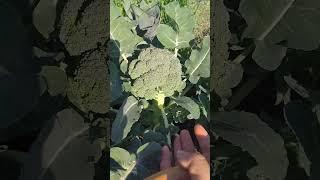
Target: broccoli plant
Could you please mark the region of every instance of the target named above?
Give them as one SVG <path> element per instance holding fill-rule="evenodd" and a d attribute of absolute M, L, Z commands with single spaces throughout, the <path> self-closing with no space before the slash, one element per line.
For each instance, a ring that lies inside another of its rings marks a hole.
<path fill-rule="evenodd" d="M 110 111 L 115 117 L 112 121 L 111 138 L 112 142 L 110 167 L 112 179 L 142 179 L 159 169 L 159 156 L 161 145 L 165 144 L 171 146 L 171 136 L 178 132 L 181 125 L 195 121 L 208 123 L 210 60 L 210 38 L 208 34 L 199 41 L 195 39 L 196 20 L 192 14 L 196 14 L 191 7 L 178 1 L 167 3 L 155 1 L 133 1 L 111 1 L 110 41 L 108 45 L 111 59 L 109 66 L 111 78 L 112 107 Z"/>

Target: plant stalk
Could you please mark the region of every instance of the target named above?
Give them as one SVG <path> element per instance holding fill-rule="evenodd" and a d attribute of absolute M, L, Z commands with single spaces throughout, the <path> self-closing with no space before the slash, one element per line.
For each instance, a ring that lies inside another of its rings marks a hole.
<path fill-rule="evenodd" d="M 195 84 L 189 83 L 187 86 L 182 92 L 180 96 L 184 96 L 194 85 Z"/>
<path fill-rule="evenodd" d="M 169 130 L 167 136 L 167 141 L 170 148 L 171 146 L 171 138 L 170 133 L 168 120 L 163 107 L 164 106 L 160 107 L 159 107 L 161 111 L 162 116 L 164 121 L 164 124 L 165 128 Z"/>
<path fill-rule="evenodd" d="M 175 57 L 178 57 L 178 48 L 175 48 L 175 55 L 174 53 Z"/>

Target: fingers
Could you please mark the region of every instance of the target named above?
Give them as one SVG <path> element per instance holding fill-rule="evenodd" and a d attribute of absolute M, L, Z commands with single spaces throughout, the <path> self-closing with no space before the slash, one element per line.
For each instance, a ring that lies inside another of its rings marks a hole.
<path fill-rule="evenodd" d="M 177 158 L 177 152 L 181 150 L 182 150 L 180 136 L 178 135 L 177 134 L 174 140 L 173 149 L 174 147 L 174 152 L 175 164 L 177 165 L 178 164 L 177 161 L 176 156 Z"/>
<path fill-rule="evenodd" d="M 186 130 L 182 130 L 180 133 L 180 141 L 182 150 L 189 152 L 194 152 L 195 150 L 194 144 L 189 132 Z"/>
<path fill-rule="evenodd" d="M 205 157 L 199 153 L 193 153 L 182 151 L 178 151 L 177 153 L 177 157 L 179 165 L 188 170 L 189 174 L 190 174 L 191 180 L 209 180 L 210 178 L 210 167 Z"/>
<path fill-rule="evenodd" d="M 209 163 L 210 157 L 210 138 L 207 132 L 204 128 L 204 127 L 199 124 L 197 124 L 194 128 L 194 132 L 197 139 L 202 153 L 208 161 Z"/>
<path fill-rule="evenodd" d="M 161 150 L 161 156 L 160 169 L 163 170 L 168 168 L 171 167 L 171 154 L 169 149 L 168 146 L 163 146 Z"/>

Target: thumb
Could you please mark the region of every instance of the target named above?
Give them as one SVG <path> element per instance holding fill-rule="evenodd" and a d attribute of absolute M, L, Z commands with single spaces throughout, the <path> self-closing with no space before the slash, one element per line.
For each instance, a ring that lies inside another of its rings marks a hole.
<path fill-rule="evenodd" d="M 192 180 L 209 180 L 210 178 L 210 167 L 205 157 L 199 153 L 193 153 L 182 151 L 178 151 L 177 154 L 177 160 L 180 165 L 181 166 L 186 169 L 187 169 L 190 175 L 191 179 Z"/>

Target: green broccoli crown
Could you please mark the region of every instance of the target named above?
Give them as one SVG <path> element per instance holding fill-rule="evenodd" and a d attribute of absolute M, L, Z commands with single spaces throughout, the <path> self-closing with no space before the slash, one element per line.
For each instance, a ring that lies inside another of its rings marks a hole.
<path fill-rule="evenodd" d="M 166 97 L 174 95 L 174 91 L 181 92 L 185 83 L 182 80 L 182 68 L 179 59 L 171 52 L 169 50 L 157 48 L 147 48 L 142 51 L 139 56 L 136 60 L 132 61 L 129 67 L 129 74 L 132 80 L 132 85 L 131 92 L 134 96 L 144 98 L 148 100 L 157 99 L 162 96 Z"/>

